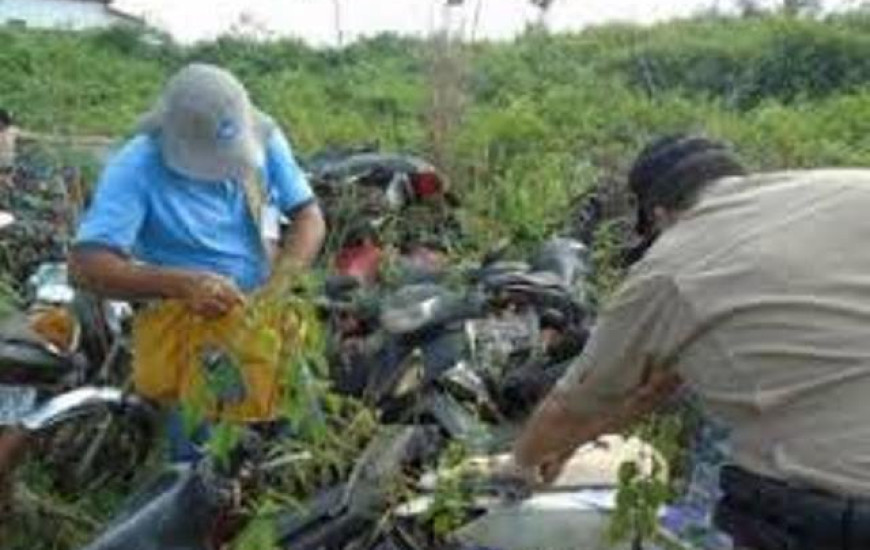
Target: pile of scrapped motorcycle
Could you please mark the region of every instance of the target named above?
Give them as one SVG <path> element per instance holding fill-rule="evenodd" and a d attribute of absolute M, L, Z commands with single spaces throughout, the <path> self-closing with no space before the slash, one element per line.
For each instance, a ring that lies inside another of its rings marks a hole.
<path fill-rule="evenodd" d="M 591 448 L 583 452 L 565 481 L 546 493 L 517 495 L 517 488 L 483 475 L 463 476 L 454 489 L 463 495 L 459 521 L 447 534 L 433 529 L 431 508 L 438 505 L 440 487 L 451 474 L 438 467 L 446 451 L 459 445 L 481 472 L 482 457 L 503 457 L 518 426 L 584 347 L 591 321 L 589 235 L 602 216 L 598 202 L 584 203 L 569 234 L 544 242 L 523 261 L 505 259 L 503 250 L 493 250 L 476 262 L 454 262 L 452 252 L 463 236 L 456 215 L 457 202 L 434 167 L 414 156 L 358 151 L 329 151 L 310 159 L 305 167 L 329 218 L 328 273 L 317 301 L 328 332 L 331 383 L 336 392 L 359 400 L 378 412 L 379 427 L 346 478 L 319 491 L 301 506 L 273 512 L 274 548 L 300 550 L 405 550 L 425 548 L 567 549 L 603 547 L 602 534 L 614 498 L 615 470 L 621 460 L 648 451 L 616 440 L 612 449 Z M 66 283 L 64 263 L 50 257 L 30 274 L 27 312 L 0 330 L 0 426 L 13 426 L 34 434 L 45 446 L 63 448 L 62 479 L 75 479 L 83 486 L 104 481 L 106 475 L 129 475 L 143 460 L 153 439 L 154 410 L 127 390 L 123 377 L 129 353 L 126 334 L 130 311 L 124 304 L 103 302 L 78 294 Z M 268 482 L 271 472 L 306 457 L 277 460 L 267 455 L 264 432 L 250 432 L 226 460 L 205 459 L 193 467 L 168 470 L 135 494 L 86 550 L 208 550 L 228 547 L 239 530 L 230 517 L 254 478 Z M 35 318 L 61 334 L 51 343 L 31 333 Z M 130 468 L 100 468 L 107 455 Z M 11 231 L 20 220 L 0 230 Z"/>
<path fill-rule="evenodd" d="M 128 357 L 126 334 L 130 310 L 127 304 L 101 301 L 75 291 L 67 281 L 66 254 L 79 205 L 76 173 L 50 170 L 23 160 L 14 171 L 0 174 L 0 266 L 3 312 L 0 322 L 0 427 L 40 435 L 29 442 L 34 452 L 51 469 L 51 475 L 60 489 L 87 491 L 113 478 L 129 478 L 150 452 L 154 411 L 148 404 L 123 391 Z"/>

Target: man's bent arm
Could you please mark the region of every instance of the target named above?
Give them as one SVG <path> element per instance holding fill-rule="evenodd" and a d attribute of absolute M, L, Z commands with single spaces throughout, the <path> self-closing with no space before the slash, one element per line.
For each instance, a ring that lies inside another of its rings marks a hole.
<path fill-rule="evenodd" d="M 540 405 L 527 423 L 515 444 L 513 453 L 516 464 L 524 468 L 533 468 L 541 466 L 548 462 L 557 461 L 569 454 L 581 444 L 595 439 L 610 430 L 614 420 L 608 415 L 584 418 L 568 410 L 560 398 L 556 397 L 551 393 Z"/>
<path fill-rule="evenodd" d="M 197 284 L 195 272 L 136 264 L 112 251 L 92 249 L 73 250 L 69 260 L 72 279 L 76 285 L 107 298 L 126 300 L 139 299 L 184 298 L 189 292 L 190 286 Z"/>
<path fill-rule="evenodd" d="M 683 300 L 671 275 L 637 271 L 629 276 L 616 295 L 609 300 L 581 356 L 573 365 L 535 413 L 515 445 L 514 460 L 519 466 L 529 468 L 561 461 L 579 445 L 590 441 L 605 433 L 618 431 L 638 416 L 654 408 L 679 386 L 679 378 L 671 368 L 673 354 L 683 343 L 694 326 L 692 313 Z"/>
<path fill-rule="evenodd" d="M 565 396 L 556 391 L 551 392 L 534 413 L 516 442 L 514 448 L 514 459 L 519 466 L 527 468 L 538 467 L 552 461 L 561 461 L 579 446 L 594 440 L 603 434 L 621 431 L 632 422 L 652 411 L 664 402 L 681 384 L 680 376 L 667 372 L 648 372 L 648 379 L 621 405 L 598 415 L 578 414 L 565 403 Z"/>
<path fill-rule="evenodd" d="M 314 261 L 319 253 L 326 234 L 326 225 L 320 208 L 315 201 L 298 210 L 293 216 L 291 224 L 291 231 L 283 245 L 276 264 L 276 273 L 301 267 L 309 267 Z"/>

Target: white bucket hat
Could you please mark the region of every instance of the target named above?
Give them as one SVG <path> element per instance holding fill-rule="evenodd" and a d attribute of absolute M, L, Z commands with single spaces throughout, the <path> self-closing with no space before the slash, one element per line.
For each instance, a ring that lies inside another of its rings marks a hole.
<path fill-rule="evenodd" d="M 273 127 L 272 121 L 253 106 L 243 85 L 229 72 L 216 66 L 204 64 L 190 64 L 171 77 L 157 105 L 141 120 L 140 131 L 155 135 L 159 141 L 164 161 L 169 168 L 185 176 L 200 180 L 213 181 L 242 178 L 264 164 L 266 144 Z"/>

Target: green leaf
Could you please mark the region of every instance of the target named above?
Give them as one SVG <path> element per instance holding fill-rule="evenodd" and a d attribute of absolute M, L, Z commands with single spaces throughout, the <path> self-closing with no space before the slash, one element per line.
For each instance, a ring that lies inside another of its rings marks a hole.
<path fill-rule="evenodd" d="M 234 550 L 278 550 L 276 530 L 274 522 L 271 518 L 255 517 L 246 526 L 242 532 L 233 542 L 231 548 Z"/>
<path fill-rule="evenodd" d="M 236 447 L 241 438 L 244 429 L 239 424 L 228 422 L 219 422 L 213 429 L 210 437 L 207 443 L 207 448 L 209 455 L 216 459 L 219 464 L 226 467 L 232 452 Z"/>

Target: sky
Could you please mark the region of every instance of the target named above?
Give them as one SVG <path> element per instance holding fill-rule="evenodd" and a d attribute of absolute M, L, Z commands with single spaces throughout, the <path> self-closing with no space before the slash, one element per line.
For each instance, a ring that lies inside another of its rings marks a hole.
<path fill-rule="evenodd" d="M 298 37 L 313 45 L 336 45 L 340 39 L 345 43 L 359 36 L 368 36 L 385 31 L 421 35 L 446 26 L 467 36 L 474 32 L 474 37 L 496 39 L 509 38 L 522 30 L 529 23 L 538 20 L 539 12 L 528 0 L 464 0 L 462 6 L 446 9 L 442 0 L 116 0 L 115 5 L 129 12 L 142 15 L 153 24 L 168 31 L 179 41 L 188 42 L 211 38 L 227 31 L 243 17 L 267 35 Z M 727 10 L 734 6 L 734 0 L 658 0 L 645 2 L 636 0 L 555 0 L 545 21 L 552 30 L 575 30 L 591 25 L 619 21 L 649 23 L 679 17 L 687 17 L 714 6 Z M 824 5 L 829 8 L 856 3 L 860 0 L 823 0 Z M 760 5 L 773 4 L 782 0 L 759 0 Z"/>

